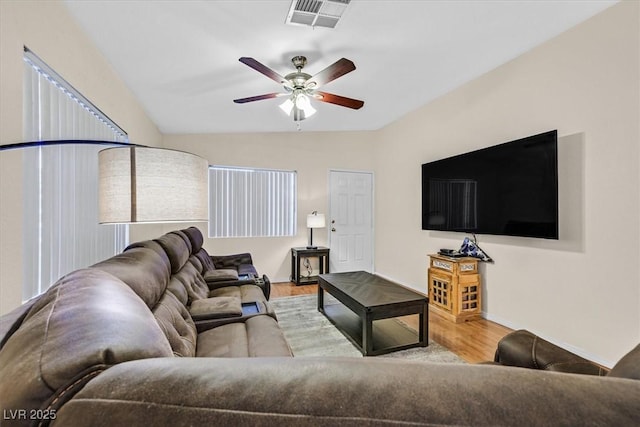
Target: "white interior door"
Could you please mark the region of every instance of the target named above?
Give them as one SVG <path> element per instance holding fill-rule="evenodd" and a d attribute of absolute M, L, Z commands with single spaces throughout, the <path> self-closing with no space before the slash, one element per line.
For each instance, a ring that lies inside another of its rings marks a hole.
<path fill-rule="evenodd" d="M 356 172 L 330 171 L 330 216 L 329 220 L 330 240 L 330 272 L 361 271 L 373 272 L 373 174 L 368 172 Z"/>

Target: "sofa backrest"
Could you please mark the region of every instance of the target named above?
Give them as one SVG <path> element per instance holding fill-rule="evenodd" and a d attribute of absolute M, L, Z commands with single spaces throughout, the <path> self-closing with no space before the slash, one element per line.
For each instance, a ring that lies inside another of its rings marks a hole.
<path fill-rule="evenodd" d="M 195 324 L 190 314 L 184 304 L 171 292 L 166 292 L 153 310 L 153 315 L 167 338 L 174 356 L 185 357 L 193 357 L 196 353 L 197 333 Z"/>
<path fill-rule="evenodd" d="M 197 253 L 201 249 L 204 242 L 203 236 L 200 230 L 196 227 L 193 226 L 186 229 L 180 230 L 189 240 L 191 244 L 192 248 L 192 253 Z"/>
<path fill-rule="evenodd" d="M 207 251 L 202 247 L 204 239 L 200 230 L 196 227 L 190 227 L 186 229 L 180 230 L 189 240 L 192 246 L 192 256 L 190 260 L 202 275 L 207 271 L 208 271 L 217 269 Z"/>
<path fill-rule="evenodd" d="M 168 289 L 177 297 L 179 301 L 186 305 L 190 305 L 192 301 L 207 298 L 210 290 L 202 276 L 202 268 L 200 264 L 190 262 L 190 259 L 194 259 L 192 253 L 193 247 L 190 239 L 186 234 L 181 231 L 172 231 L 155 240 L 162 248 L 170 261 L 171 267 L 171 276 Z M 196 246 L 200 245 L 196 241 Z M 184 289 L 180 289 L 180 284 Z M 186 301 L 184 298 L 186 292 Z"/>
<path fill-rule="evenodd" d="M 70 398 L 92 378 L 111 366 L 126 361 L 147 358 L 172 356 L 174 353 L 165 334 L 145 303 L 127 284 L 110 274 L 97 268 L 90 268 L 76 271 L 62 278 L 33 304 L 20 326 L 6 341 L 0 352 L 0 404 L 3 409 L 22 409 L 57 408 Z"/>
<path fill-rule="evenodd" d="M 192 248 L 189 240 L 182 232 L 170 232 L 154 240 L 156 242 L 160 245 L 167 255 L 171 264 L 171 273 L 176 273 L 180 271 L 191 255 Z"/>
<path fill-rule="evenodd" d="M 171 232 L 154 241 L 150 240 L 132 244 L 122 253 L 92 266 L 112 273 L 131 287 L 151 310 L 158 324 L 169 342 L 173 355 L 185 357 L 195 355 L 195 350 L 197 333 L 195 325 L 185 306 L 190 301 L 185 287 L 196 279 L 194 273 L 189 271 L 192 267 L 187 263 L 183 263 L 189 252 L 191 247 L 182 235 Z M 173 269 L 178 269 L 177 274 L 172 274 Z"/>
<path fill-rule="evenodd" d="M 112 274 L 127 284 L 146 304 L 152 310 L 165 292 L 171 276 L 171 265 L 167 254 L 157 242 L 151 241 L 145 241 L 130 246 L 122 253 L 100 262 L 92 266 Z"/>
<path fill-rule="evenodd" d="M 176 280 L 183 285 L 187 293 L 188 297 L 187 305 L 191 305 L 192 302 L 196 300 L 207 298 L 209 293 L 209 288 L 201 275 L 193 264 L 188 262 L 181 270 L 172 276 L 172 280 Z"/>

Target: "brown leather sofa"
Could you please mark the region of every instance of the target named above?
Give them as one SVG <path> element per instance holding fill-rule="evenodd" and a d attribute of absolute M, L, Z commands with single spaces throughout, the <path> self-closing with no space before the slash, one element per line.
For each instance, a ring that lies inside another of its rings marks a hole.
<path fill-rule="evenodd" d="M 608 374 L 609 370 L 547 341 L 526 330 L 519 330 L 506 335 L 498 344 L 494 359 L 495 364 L 550 371 L 589 375 L 604 376 Z M 635 376 L 640 375 L 640 368 L 635 371 L 631 370 L 622 376 L 639 379 Z M 640 349 L 640 345 L 629 354 L 638 353 Z"/>
<path fill-rule="evenodd" d="M 190 227 L 181 231 L 187 236 L 192 247 L 192 253 L 200 263 L 199 269 L 210 290 L 233 287 L 241 287 L 244 285 L 255 285 L 261 288 L 263 293 L 267 300 L 270 298 L 270 282 L 266 274 L 260 277 L 255 267 L 250 253 L 244 253 L 228 255 L 209 255 L 207 251 L 202 247 L 203 243 L 203 236 L 199 229 L 195 227 Z M 229 288 L 218 292 L 232 292 Z"/>
<path fill-rule="evenodd" d="M 0 405 L 2 426 L 23 425 L 85 426 L 242 426 L 471 425 L 475 426 L 518 425 L 636 425 L 640 419 L 640 382 L 633 375 L 625 377 L 581 375 L 502 366 L 435 364 L 376 358 L 293 358 L 274 317 L 260 314 L 201 330 L 196 327 L 187 304 L 199 293 L 203 279 L 193 255 L 183 232 L 173 232 L 155 240 L 133 245 L 121 254 L 94 266 L 66 275 L 41 296 L 0 318 Z M 624 364 L 638 370 L 637 350 Z"/>

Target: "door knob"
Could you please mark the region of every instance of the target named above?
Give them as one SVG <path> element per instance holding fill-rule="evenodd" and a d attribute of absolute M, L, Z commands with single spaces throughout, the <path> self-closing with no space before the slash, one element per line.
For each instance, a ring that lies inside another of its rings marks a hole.
<path fill-rule="evenodd" d="M 332 227 L 331 230 L 333 232 L 337 231 L 336 230 L 336 229 Z"/>

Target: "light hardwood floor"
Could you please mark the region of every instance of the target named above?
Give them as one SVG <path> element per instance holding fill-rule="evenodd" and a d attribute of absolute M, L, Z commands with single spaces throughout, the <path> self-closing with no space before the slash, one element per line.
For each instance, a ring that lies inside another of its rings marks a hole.
<path fill-rule="evenodd" d="M 436 342 L 444 346 L 468 362 L 473 363 L 492 360 L 498 341 L 512 330 L 496 323 L 483 319 L 456 324 L 433 312 L 429 312 L 429 337 Z M 292 283 L 286 282 L 284 283 L 272 283 L 271 298 L 300 295 L 317 294 L 317 285 L 307 285 L 297 286 Z M 402 318 L 405 323 L 417 330 L 417 315 Z"/>

